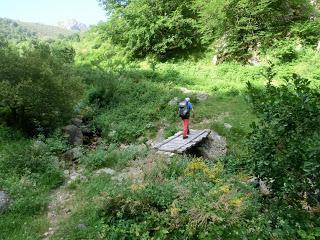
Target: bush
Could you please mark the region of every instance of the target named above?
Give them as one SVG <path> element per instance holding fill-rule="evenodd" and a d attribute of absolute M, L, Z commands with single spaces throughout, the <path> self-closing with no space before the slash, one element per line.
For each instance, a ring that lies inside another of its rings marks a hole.
<path fill-rule="evenodd" d="M 196 14 L 191 7 L 192 5 L 187 0 L 179 1 L 169 1 L 165 2 L 157 0 L 152 2 L 144 0 L 132 1 L 127 1 L 111 5 L 109 1 L 99 0 L 105 6 L 106 10 L 112 13 L 109 21 L 105 30 L 105 34 L 110 37 L 113 43 L 124 47 L 135 57 L 144 57 L 148 55 L 153 55 L 165 59 L 174 55 L 179 55 L 179 51 L 185 51 L 201 47 L 198 29 L 196 19 Z"/>
<path fill-rule="evenodd" d="M 41 132 L 46 134 L 53 131 L 57 127 L 64 123 L 64 121 L 70 118 L 72 114 L 74 105 L 78 99 L 81 93 L 81 82 L 79 78 L 72 75 L 70 70 L 73 53 L 69 48 L 62 48 L 61 46 L 57 49 L 46 43 L 33 41 L 21 44 L 21 47 L 7 45 L 0 49 L 0 66 L 0 120 L 4 122 L 9 126 L 13 126 L 31 135 Z"/>
<path fill-rule="evenodd" d="M 317 198 L 317 192 L 320 185 L 320 165 L 319 161 L 320 156 L 320 152 L 318 147 L 320 143 L 320 95 L 318 89 L 314 89 L 310 87 L 310 81 L 294 74 L 289 78 L 286 79 L 286 83 L 280 86 L 273 86 L 272 81 L 273 74 L 270 68 L 267 75 L 269 82 L 263 90 L 259 90 L 248 83 L 248 92 L 254 109 L 259 119 L 258 124 L 253 123 L 248 143 L 249 151 L 249 167 L 253 173 L 269 183 L 275 195 L 293 203 L 298 203 L 303 200 L 307 200 L 308 204 L 315 205 L 319 200 L 319 195 Z"/>
<path fill-rule="evenodd" d="M 88 93 L 88 100 L 90 104 L 93 104 L 99 107 L 107 107 L 109 103 L 113 100 L 115 94 L 116 88 L 116 79 L 115 81 L 116 76 L 114 74 L 110 73 L 101 73 L 100 77 L 95 79 L 94 78 L 93 85 L 91 88 Z"/>

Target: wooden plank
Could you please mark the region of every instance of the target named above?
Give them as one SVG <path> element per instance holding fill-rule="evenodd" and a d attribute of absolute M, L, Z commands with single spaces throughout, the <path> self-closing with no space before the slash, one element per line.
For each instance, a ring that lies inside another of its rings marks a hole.
<path fill-rule="evenodd" d="M 199 136 L 206 132 L 206 130 L 202 130 L 199 134 L 192 138 L 189 138 L 191 139 L 184 144 L 185 145 L 186 145 L 193 141 L 194 140 Z"/>
<path fill-rule="evenodd" d="M 183 133 L 181 131 L 177 133 L 165 140 L 161 142 L 154 146 L 155 149 L 166 152 L 176 152 L 181 153 L 185 151 L 198 143 L 208 136 L 211 131 L 211 130 L 206 129 L 204 130 L 191 130 L 189 137 L 190 138 L 184 139 L 182 139 L 182 135 Z"/>
<path fill-rule="evenodd" d="M 169 142 L 173 139 L 178 137 L 178 136 L 182 135 L 182 132 L 181 131 L 179 132 L 165 140 L 155 145 L 154 148 L 158 148 L 163 145 L 167 143 L 168 142 Z"/>

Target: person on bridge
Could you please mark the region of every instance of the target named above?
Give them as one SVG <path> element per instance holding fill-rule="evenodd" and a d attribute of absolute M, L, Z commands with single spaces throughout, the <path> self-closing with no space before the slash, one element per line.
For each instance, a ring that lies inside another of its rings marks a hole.
<path fill-rule="evenodd" d="M 189 129 L 189 124 L 190 112 L 192 112 L 192 116 L 193 118 L 195 114 L 194 113 L 193 107 L 189 97 L 186 97 L 184 101 L 179 103 L 179 111 L 178 109 L 179 115 L 183 121 L 183 139 L 187 139 L 190 132 Z"/>

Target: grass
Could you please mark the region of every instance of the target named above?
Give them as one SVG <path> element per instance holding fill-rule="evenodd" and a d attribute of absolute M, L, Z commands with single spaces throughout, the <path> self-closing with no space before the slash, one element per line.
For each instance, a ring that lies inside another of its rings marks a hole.
<path fill-rule="evenodd" d="M 80 161 L 87 169 L 88 182 L 78 182 L 68 190 L 75 191 L 76 197 L 74 201 L 75 209 L 70 218 L 63 222 L 53 239 L 95 239 L 100 238 L 117 239 L 116 230 L 143 240 L 143 234 L 160 234 L 158 239 L 166 239 L 166 234 L 174 232 L 167 224 L 174 224 L 172 218 L 182 222 L 180 234 L 206 239 L 208 231 L 214 230 L 211 236 L 223 236 L 225 240 L 251 236 L 251 239 L 299 239 L 296 228 L 301 228 L 306 234 L 317 226 L 310 224 L 310 229 L 285 218 L 286 208 L 279 217 L 276 206 L 268 212 L 257 201 L 259 197 L 247 184 L 243 184 L 248 178 L 247 174 L 242 172 L 231 172 L 226 169 L 215 179 L 212 174 L 214 167 L 210 162 L 201 163 L 189 157 L 175 157 L 169 163 L 146 152 L 140 151 L 136 145 L 155 137 L 160 128 L 164 128 L 165 136 L 170 136 L 182 127 L 178 125 L 177 106 L 169 106 L 169 101 L 175 97 L 181 98 L 191 97 L 197 115 L 191 122 L 191 128 L 210 128 L 227 138 L 229 159 L 240 161 L 245 153 L 244 143 L 252 121 L 256 120 L 246 100 L 245 84 L 248 80 L 261 87 L 266 81 L 261 75 L 266 61 L 260 66 L 252 66 L 230 63 L 214 66 L 206 59 L 197 62 L 156 63 L 152 68 L 147 62 L 140 63 L 140 67 L 123 69 L 115 75 L 116 86 L 111 102 L 105 106 L 86 105 L 82 110 L 91 107 L 90 116 L 93 126 L 102 132 L 103 139 L 108 143 L 108 147 L 100 146 L 96 151 L 87 153 Z M 35 140 L 26 139 L 17 133 L 0 127 L 0 156 L 6 155 L 5 161 L 0 160 L 0 188 L 10 193 L 16 201 L 0 220 L 0 239 L 38 239 L 47 228 L 46 209 L 50 190 L 62 183 L 61 170 L 56 171 L 49 162 L 65 148 L 59 139 L 45 140 L 48 147 L 43 153 L 20 149 L 31 149 Z M 275 66 L 277 82 L 281 82 L 280 78 L 294 72 L 311 79 L 314 85 L 318 85 L 320 60 L 316 52 L 310 49 L 298 53 L 297 59 L 286 63 L 279 63 Z M 94 170 L 104 167 L 110 167 L 119 171 L 129 166 L 130 160 L 143 159 L 157 163 L 150 169 L 144 169 L 145 181 L 141 186 L 129 181 L 118 183 L 105 175 L 93 176 Z M 209 216 L 223 219 L 209 230 L 201 220 Z M 198 91 L 208 93 L 208 100 L 201 102 L 195 98 Z M 210 203 L 217 201 L 220 205 L 215 209 L 210 209 Z M 228 211 L 236 205 L 242 205 L 241 211 Z M 129 214 L 127 220 L 125 209 L 135 212 L 134 218 Z M 119 148 L 120 144 L 132 144 L 126 149 Z M 114 207 L 122 216 L 116 216 L 110 206 Z M 232 125 L 231 130 L 224 127 L 225 123 Z M 32 166 L 43 166 L 42 172 Z M 238 237 L 230 236 L 236 232 L 240 233 Z M 127 230 L 130 224 L 137 228 Z M 181 218 L 173 218 L 178 212 Z M 117 63 L 107 62 L 107 66 Z M 226 211 L 219 211 L 225 207 Z M 157 221 L 164 218 L 164 222 Z M 113 238 L 109 234 L 114 232 Z M 144 221 L 151 225 L 145 225 Z"/>
<path fill-rule="evenodd" d="M 53 151 L 61 144 L 57 144 L 57 140 L 52 139 L 48 139 L 47 143 L 39 144 L 39 141 L 24 138 L 21 134 L 5 127 L 0 127 L 0 189 L 6 192 L 12 200 L 8 209 L 1 215 L 0 222 L 0 239 L 10 239 L 14 240 L 25 239 L 37 239 L 47 230 L 48 224 L 46 210 L 49 199 L 50 190 L 60 185 L 63 181 L 62 170 L 55 165 Z"/>

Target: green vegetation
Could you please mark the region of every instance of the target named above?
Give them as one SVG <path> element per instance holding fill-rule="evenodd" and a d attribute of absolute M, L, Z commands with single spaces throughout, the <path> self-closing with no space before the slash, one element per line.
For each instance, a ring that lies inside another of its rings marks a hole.
<path fill-rule="evenodd" d="M 37 23 L 33 23 L 17 21 L 9 19 L 0 18 L 0 39 L 4 39 L 17 42 L 24 41 L 28 39 L 33 39 L 37 38 L 46 39 L 52 39 L 69 37 L 75 34 L 75 32 L 65 29 L 59 27 L 53 26 Z"/>
<path fill-rule="evenodd" d="M 63 181 L 63 174 L 58 165 L 58 155 L 66 148 L 57 137 L 47 139 L 43 142 L 41 138 L 33 140 L 27 139 L 21 136 L 17 131 L 4 127 L 0 127 L 0 183 L 1 189 L 7 192 L 12 197 L 13 201 L 8 210 L 0 217 L 0 225 L 2 230 L 0 234 L 0 239 L 38 239 L 39 235 L 47 228 L 48 224 L 46 217 L 46 208 L 49 201 L 48 195 L 50 190 L 60 185 Z"/>
<path fill-rule="evenodd" d="M 67 37 L 73 34 L 75 34 L 75 32 L 60 27 L 48 25 L 37 23 L 24 22 L 18 21 L 17 23 L 29 31 L 35 34 L 37 37 L 42 38 L 60 38 Z"/>
<path fill-rule="evenodd" d="M 35 33 L 31 32 L 22 26 L 20 25 L 15 21 L 8 19 L 0 18 L 0 39 L 13 40 L 19 41 L 34 37 L 35 37 Z"/>
<path fill-rule="evenodd" d="M 139 0 L 135 1 L 100 0 L 101 3 L 112 17 L 104 28 L 105 34 L 111 39 L 114 44 L 124 47 L 134 57 L 156 56 L 161 59 L 166 59 L 173 56 L 180 57 L 192 52 L 196 52 L 216 41 L 221 43 L 216 44 L 215 48 L 221 59 L 228 59 L 247 60 L 257 50 L 267 48 L 274 43 L 274 40 L 284 38 L 289 35 L 302 39 L 309 44 L 316 44 L 319 37 L 319 19 L 309 20 L 318 14 L 308 0 L 297 0 L 293 1 L 285 0 L 261 0 L 257 1 L 247 0 L 240 0 L 229 1 L 225 0 L 199 1 L 179 1 L 173 0 L 168 2 Z"/>
<path fill-rule="evenodd" d="M 45 43 L 34 41 L 26 42 L 17 47 L 6 43 L 0 51 L 0 62 L 1 66 L 0 75 L 0 86 L 1 92 L 0 99 L 1 119 L 8 125 L 24 131 L 26 133 L 32 135 L 39 133 L 49 133 L 62 124 L 65 120 L 70 118 L 74 105 L 77 101 L 80 95 L 81 89 L 81 78 L 71 75 L 70 66 L 73 61 L 74 53 L 72 47 L 64 46 L 56 46 Z"/>
<path fill-rule="evenodd" d="M 68 210 L 61 201 L 59 206 L 68 213 L 64 216 L 55 215 L 57 224 L 49 235 L 49 239 L 292 239 L 315 240 L 320 238 L 319 191 L 319 92 L 320 56 L 316 48 L 319 37 L 318 7 L 305 0 L 286 1 L 272 0 L 243 0 L 193 1 L 99 0 L 110 16 L 108 22 L 97 25 L 82 35 L 74 35 L 58 40 L 40 40 L 32 34 L 31 39 L 20 26 L 8 21 L 0 27 L 10 34 L 0 42 L 0 191 L 4 191 L 12 198 L 9 206 L 0 216 L 0 239 L 39 239 L 52 228 L 52 219 L 47 219 L 48 204 L 57 193 L 68 193 Z M 177 114 L 177 102 L 189 96 L 197 114 L 191 121 L 192 129 L 210 128 L 223 136 L 229 145 L 227 155 L 213 161 L 192 154 L 169 157 L 156 154 L 147 147 L 151 141 L 171 136 L 181 128 Z M 72 117 L 81 118 L 80 128 L 88 140 L 80 147 L 68 145 L 62 133 L 62 126 L 69 124 Z M 258 188 L 260 179 L 272 190 L 268 195 Z M 68 157 L 72 151 L 80 151 L 79 155 L 71 161 Z M 71 177 L 73 170 L 79 175 Z M 205 99 L 200 99 L 199 94 L 205 95 Z"/>
<path fill-rule="evenodd" d="M 318 88 L 317 90 L 310 88 L 310 81 L 295 75 L 287 79 L 287 83 L 278 87 L 272 85 L 273 72 L 269 69 L 268 74 L 268 83 L 264 92 L 254 88 L 249 83 L 249 95 L 253 104 L 254 109 L 260 120 L 258 125 L 252 124 L 253 131 L 250 133 L 249 146 L 251 153 L 249 156 L 249 164 L 252 168 L 252 171 L 268 182 L 276 194 L 290 201 L 300 203 L 305 199 L 311 206 L 317 203 L 317 187 L 320 183 L 319 169 L 320 165 L 316 159 L 319 159 L 319 132 L 318 128 L 319 124 L 320 94 Z"/>

